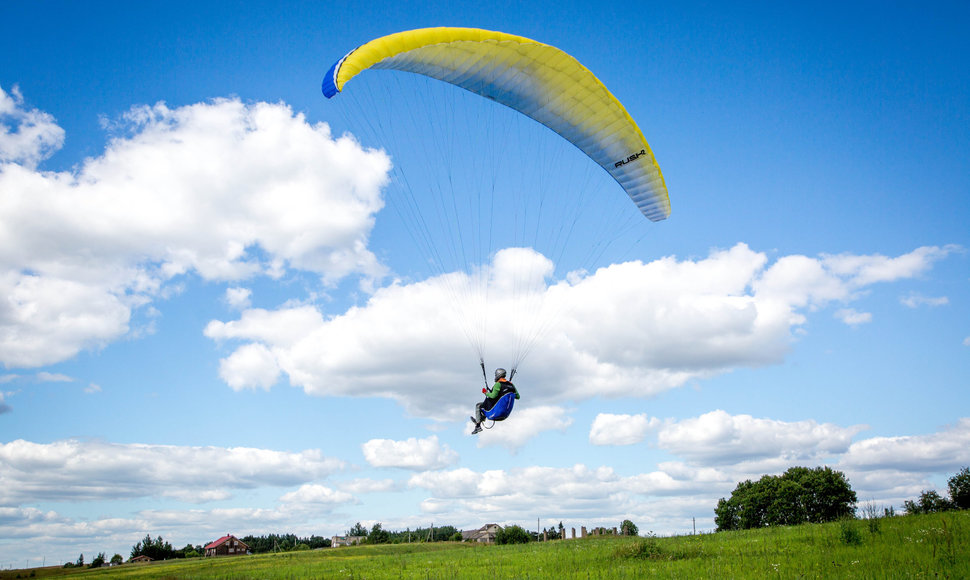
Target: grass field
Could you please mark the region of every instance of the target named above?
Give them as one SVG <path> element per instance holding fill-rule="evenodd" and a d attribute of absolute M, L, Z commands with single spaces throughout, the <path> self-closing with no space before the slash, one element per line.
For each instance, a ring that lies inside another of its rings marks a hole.
<path fill-rule="evenodd" d="M 452 543 L 383 545 L 237 557 L 179 560 L 96 569 L 43 568 L 0 572 L 0 580 L 19 578 L 99 578 L 274 579 L 317 578 L 338 579 L 567 578 L 637 579 L 642 578 L 873 578 L 970 578 L 970 511 L 865 520 L 852 520 L 836 523 L 664 538 L 603 537 L 509 546 L 492 546 Z"/>

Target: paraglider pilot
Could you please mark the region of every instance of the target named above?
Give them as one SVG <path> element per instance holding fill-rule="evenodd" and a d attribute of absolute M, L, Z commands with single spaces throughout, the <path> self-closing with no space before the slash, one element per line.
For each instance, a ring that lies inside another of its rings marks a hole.
<path fill-rule="evenodd" d="M 482 423 L 486 418 L 486 412 L 492 409 L 503 396 L 514 392 L 514 398 L 519 400 L 520 396 L 514 385 L 506 377 L 506 370 L 498 367 L 495 371 L 495 382 L 491 388 L 483 387 L 482 391 L 486 396 L 482 402 L 476 404 L 475 416 L 470 418 L 475 424 L 475 428 L 471 434 L 476 434 L 482 431 Z"/>

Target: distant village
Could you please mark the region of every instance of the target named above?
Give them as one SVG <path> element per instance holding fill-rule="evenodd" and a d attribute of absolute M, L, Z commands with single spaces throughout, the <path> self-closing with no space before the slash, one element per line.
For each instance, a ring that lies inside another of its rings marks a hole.
<path fill-rule="evenodd" d="M 153 538 L 150 534 L 133 546 L 130 557 L 126 560 L 118 553 L 108 560 L 103 553 L 98 554 L 90 563 L 86 563 L 83 554 L 74 562 L 67 562 L 64 567 L 95 567 L 145 563 L 182 558 L 197 558 L 226 557 L 274 552 L 284 552 L 348 547 L 367 544 L 456 541 L 491 544 L 500 543 L 519 543 L 583 538 L 593 535 L 637 535 L 637 527 L 627 519 L 617 528 L 596 527 L 589 530 L 584 526 L 567 530 L 562 524 L 537 531 L 528 531 L 517 525 L 504 527 L 492 522 L 472 530 L 461 530 L 449 525 L 401 531 L 384 530 L 379 522 L 369 530 L 358 522 L 343 535 L 334 535 L 328 538 L 317 536 L 302 538 L 292 534 L 238 537 L 229 533 L 204 545 L 188 545 L 178 550 L 160 536 Z"/>

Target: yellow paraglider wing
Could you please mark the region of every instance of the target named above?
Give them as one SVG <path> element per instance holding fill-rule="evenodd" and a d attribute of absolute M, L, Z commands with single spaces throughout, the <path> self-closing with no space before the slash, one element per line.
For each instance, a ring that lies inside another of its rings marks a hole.
<path fill-rule="evenodd" d="M 429 28 L 396 33 L 370 41 L 349 53 L 332 66 L 323 83 L 323 92 L 329 98 L 340 92 L 353 77 L 368 68 L 400 70 L 424 75 L 455 85 L 519 111 L 548 127 L 576 146 L 613 176 L 645 216 L 656 222 L 670 215 L 670 201 L 661 171 L 641 131 L 624 107 L 593 73 L 568 54 L 556 48 L 524 37 L 473 28 Z"/>

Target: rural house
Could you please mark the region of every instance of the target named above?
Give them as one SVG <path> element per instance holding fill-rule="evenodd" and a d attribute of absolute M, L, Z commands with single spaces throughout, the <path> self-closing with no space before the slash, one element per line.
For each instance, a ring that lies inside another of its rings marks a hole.
<path fill-rule="evenodd" d="M 351 546 L 363 543 L 367 536 L 332 536 L 331 541 L 331 547 L 335 548 L 343 546 Z"/>
<path fill-rule="evenodd" d="M 463 541 L 470 541 L 488 543 L 494 543 L 497 533 L 503 528 L 496 524 L 487 524 L 480 528 L 475 530 L 461 531 Z"/>
<path fill-rule="evenodd" d="M 205 546 L 205 557 L 216 556 L 221 556 L 244 555 L 248 553 L 249 547 L 243 542 L 230 534 L 227 535 Z"/>

